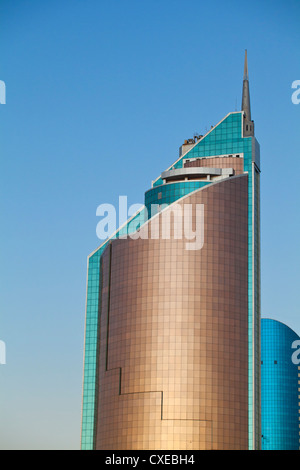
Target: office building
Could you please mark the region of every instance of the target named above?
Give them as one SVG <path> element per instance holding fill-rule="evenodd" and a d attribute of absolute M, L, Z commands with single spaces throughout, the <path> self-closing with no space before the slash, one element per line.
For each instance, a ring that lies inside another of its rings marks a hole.
<path fill-rule="evenodd" d="M 247 54 L 245 60 L 241 111 L 230 112 L 206 133 L 185 140 L 179 150 L 179 157 L 155 180 L 145 195 L 145 206 L 88 257 L 88 269 L 81 448 L 85 449 L 138 450 L 259 449 L 261 444 L 260 410 L 260 153 L 251 116 Z"/>

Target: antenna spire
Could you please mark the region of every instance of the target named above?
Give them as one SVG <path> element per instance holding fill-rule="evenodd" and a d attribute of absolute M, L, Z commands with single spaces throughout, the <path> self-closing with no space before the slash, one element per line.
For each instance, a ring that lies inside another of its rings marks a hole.
<path fill-rule="evenodd" d="M 245 50 L 245 55 L 244 70 L 244 80 L 249 80 L 248 71 L 248 65 L 247 54 L 247 50 Z"/>
<path fill-rule="evenodd" d="M 242 102 L 242 111 L 244 111 L 246 120 L 251 122 L 251 114 L 250 99 L 249 80 L 248 69 L 247 50 L 245 50 L 245 54 L 244 73 L 243 83 Z"/>

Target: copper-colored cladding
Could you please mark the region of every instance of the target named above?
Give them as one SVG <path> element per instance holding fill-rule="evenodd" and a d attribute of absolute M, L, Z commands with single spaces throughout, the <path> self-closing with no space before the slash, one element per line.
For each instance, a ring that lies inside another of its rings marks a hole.
<path fill-rule="evenodd" d="M 101 287 L 100 340 L 98 370 L 98 408 L 96 428 L 96 449 L 126 450 L 248 449 L 248 288 L 247 281 L 248 239 L 247 216 L 247 174 L 231 178 L 197 191 L 178 203 L 204 204 L 205 218 L 204 246 L 198 251 L 186 251 L 186 240 L 166 240 L 140 239 L 114 240 L 102 256 L 103 283 Z"/>
<path fill-rule="evenodd" d="M 184 167 L 199 167 L 220 168 L 233 168 L 236 175 L 243 173 L 244 169 L 244 161 L 243 157 L 212 157 L 208 158 L 201 158 L 185 162 Z"/>

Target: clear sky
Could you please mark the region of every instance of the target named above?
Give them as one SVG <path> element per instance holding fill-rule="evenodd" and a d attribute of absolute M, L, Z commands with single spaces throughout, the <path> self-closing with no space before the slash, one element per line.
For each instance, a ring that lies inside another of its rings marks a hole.
<path fill-rule="evenodd" d="M 283 321 L 300 335 L 299 267 L 300 263 L 299 183 L 300 167 L 300 106 L 292 103 L 292 82 L 300 79 L 300 2 L 296 0 L 208 1 L 191 0 L 0 0 L 0 79 L 6 83 L 6 105 L 0 105 L 0 128 L 1 254 L 0 339 L 7 344 L 7 364 L 0 366 L 0 449 L 79 449 L 80 429 L 87 256 L 102 243 L 96 236 L 96 208 L 103 203 L 117 204 L 119 195 L 127 195 L 129 204 L 143 203 L 144 192 L 151 187 L 151 182 L 177 158 L 179 146 L 196 132 L 203 134 L 230 112 L 240 110 L 243 72 L 244 50 L 248 50 L 249 71 L 252 113 L 261 150 L 261 170 L 262 315 Z"/>

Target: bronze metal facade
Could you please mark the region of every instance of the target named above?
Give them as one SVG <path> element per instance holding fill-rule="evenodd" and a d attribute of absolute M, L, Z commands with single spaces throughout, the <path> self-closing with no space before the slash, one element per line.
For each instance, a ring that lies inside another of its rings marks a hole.
<path fill-rule="evenodd" d="M 201 158 L 186 162 L 184 166 L 187 167 L 204 167 L 225 168 L 233 168 L 235 174 L 242 174 L 244 171 L 244 159 L 241 157 L 211 157 L 209 158 Z"/>
<path fill-rule="evenodd" d="M 209 185 L 178 201 L 179 205 L 192 204 L 193 208 L 202 203 L 204 208 L 204 243 L 201 249 L 193 251 L 186 250 L 186 239 L 176 239 L 172 229 L 170 239 L 153 239 L 148 235 L 157 219 L 152 219 L 141 229 L 140 238 L 111 240 L 100 259 L 101 283 L 100 289 L 97 367 L 95 449 L 126 450 L 154 449 L 161 450 L 248 449 L 248 174 L 244 173 Z M 164 212 L 173 210 L 171 204 Z M 141 238 L 147 232 L 148 238 Z M 162 212 L 157 217 L 162 218 Z"/>

